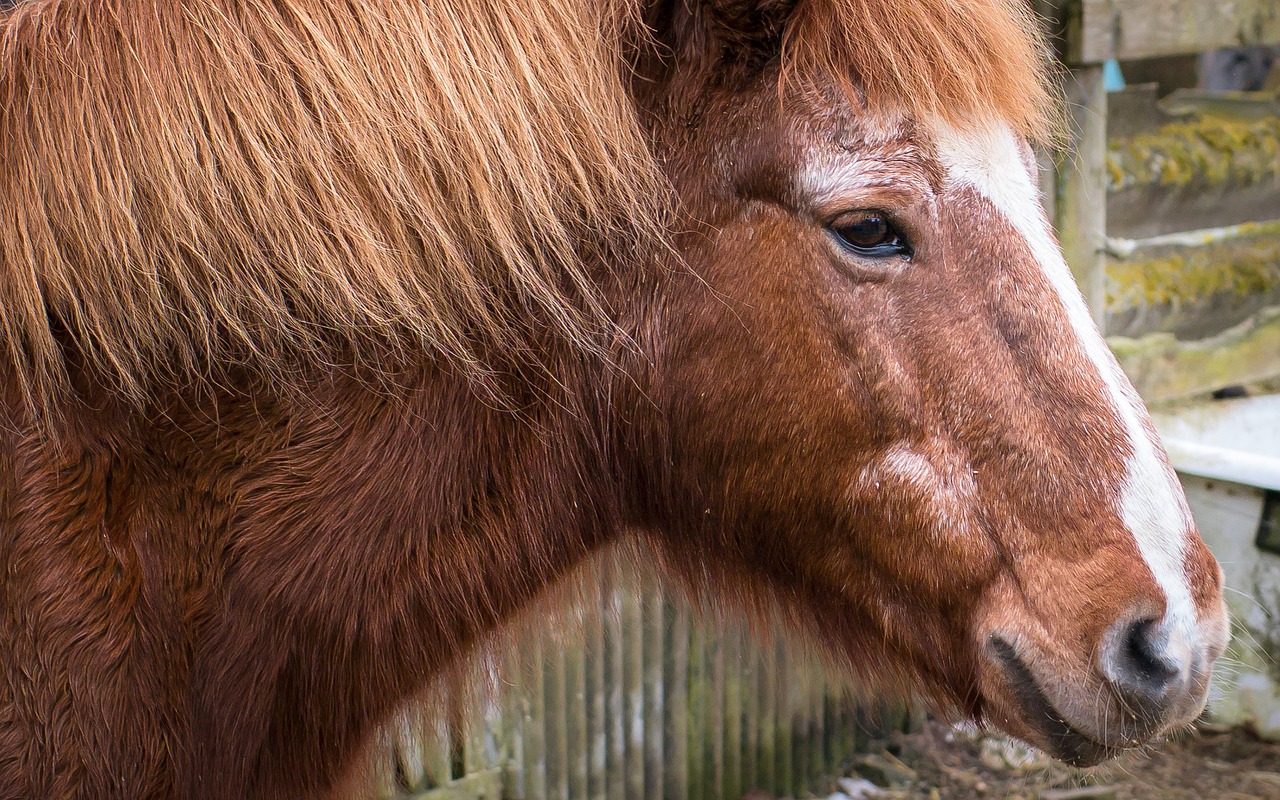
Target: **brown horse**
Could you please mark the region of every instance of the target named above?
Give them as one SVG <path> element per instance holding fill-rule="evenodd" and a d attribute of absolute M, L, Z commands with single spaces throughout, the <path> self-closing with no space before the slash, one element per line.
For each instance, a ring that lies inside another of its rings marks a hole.
<path fill-rule="evenodd" d="M 285 798 L 336 794 L 376 726 L 568 572 L 627 531 L 649 540 L 674 578 L 750 609 L 773 605 L 858 675 L 897 676 L 938 701 L 1078 763 L 1092 763 L 1193 721 L 1226 636 L 1218 567 L 1199 539 L 1144 410 L 1090 321 L 1039 208 L 1029 147 L 1050 116 L 1041 46 L 1018 0 L 165 0 L 29 0 L 0 20 L 0 775 L 0 797 Z"/>

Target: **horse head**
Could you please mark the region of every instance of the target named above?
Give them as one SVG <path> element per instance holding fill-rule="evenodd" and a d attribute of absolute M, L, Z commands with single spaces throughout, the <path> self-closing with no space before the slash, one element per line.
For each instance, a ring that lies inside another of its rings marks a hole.
<path fill-rule="evenodd" d="M 681 203 L 684 230 L 677 247 L 694 277 L 666 292 L 652 394 L 663 415 L 658 502 L 642 514 L 689 579 L 769 597 L 856 671 L 896 674 L 966 714 L 984 718 L 1071 763 L 1090 764 L 1196 719 L 1205 703 L 1211 665 L 1227 643 L 1220 570 L 1200 538 L 1143 406 L 1101 337 L 1054 239 L 1040 200 L 1030 138 L 1038 134 L 1042 72 L 1032 26 L 1010 3 L 868 2 L 708 2 L 677 10 L 656 24 L 662 54 L 641 70 L 658 148 Z"/>

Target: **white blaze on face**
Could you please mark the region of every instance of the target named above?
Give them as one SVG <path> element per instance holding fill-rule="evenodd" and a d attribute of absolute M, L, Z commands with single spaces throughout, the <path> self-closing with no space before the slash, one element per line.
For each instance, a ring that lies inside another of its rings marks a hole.
<path fill-rule="evenodd" d="M 1118 510 L 1167 601 L 1165 624 L 1169 637 L 1169 650 L 1185 657 L 1196 639 L 1196 611 L 1183 565 L 1186 542 L 1192 526 L 1189 510 L 1174 473 L 1157 449 L 1143 405 L 1103 339 L 1053 237 L 1029 171 L 1021 156 L 1025 148 L 1009 129 L 999 126 L 985 130 L 961 132 L 949 126 L 939 125 L 934 128 L 935 143 L 951 184 L 971 188 L 990 201 L 1023 237 L 1057 293 L 1085 354 L 1096 366 L 1115 412 L 1127 431 L 1132 452 Z"/>

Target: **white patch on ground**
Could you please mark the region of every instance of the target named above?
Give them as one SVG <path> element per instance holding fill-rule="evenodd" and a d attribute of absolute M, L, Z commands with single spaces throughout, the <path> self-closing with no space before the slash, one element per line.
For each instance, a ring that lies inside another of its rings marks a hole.
<path fill-rule="evenodd" d="M 1051 232 L 1031 176 L 1022 159 L 1024 145 L 1003 125 L 983 131 L 960 131 L 941 124 L 935 128 L 937 150 L 953 185 L 970 187 L 989 200 L 1022 235 L 1056 291 L 1086 355 L 1095 364 L 1117 414 L 1128 433 L 1132 452 L 1118 510 L 1167 601 L 1165 624 L 1169 637 L 1169 654 L 1188 662 L 1196 639 L 1196 611 L 1183 565 L 1187 536 L 1192 527 L 1189 510 L 1174 473 L 1160 454 L 1143 405 L 1101 336 Z"/>

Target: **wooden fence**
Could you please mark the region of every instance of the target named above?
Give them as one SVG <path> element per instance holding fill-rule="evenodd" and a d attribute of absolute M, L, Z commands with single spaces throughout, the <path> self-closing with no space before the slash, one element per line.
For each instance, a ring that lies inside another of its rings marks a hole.
<path fill-rule="evenodd" d="M 452 725 L 419 718 L 410 710 L 385 735 L 379 789 L 381 796 L 470 800 L 735 800 L 754 787 L 782 796 L 799 796 L 852 760 L 869 739 L 908 727 L 912 716 L 900 707 L 854 703 L 843 685 L 829 681 L 819 663 L 782 641 L 762 646 L 740 630 L 705 627 L 686 608 L 665 598 L 657 585 L 621 578 L 602 581 L 600 597 L 568 612 L 570 619 L 548 620 L 544 629 L 526 631 L 492 680 Z"/>
<path fill-rule="evenodd" d="M 1112 58 L 1139 71 L 1145 59 L 1191 55 L 1218 48 L 1280 44 L 1280 3 L 1276 0 L 1037 0 L 1037 10 L 1054 26 L 1059 54 L 1066 68 L 1071 127 L 1069 146 L 1053 158 L 1054 168 L 1045 171 L 1046 194 L 1069 264 L 1113 350 L 1141 394 L 1150 404 L 1180 401 L 1233 385 L 1274 381 L 1280 377 L 1280 106 L 1274 93 L 1224 94 L 1184 91 L 1159 99 L 1152 87 L 1134 86 L 1120 94 L 1106 92 L 1104 63 Z"/>

